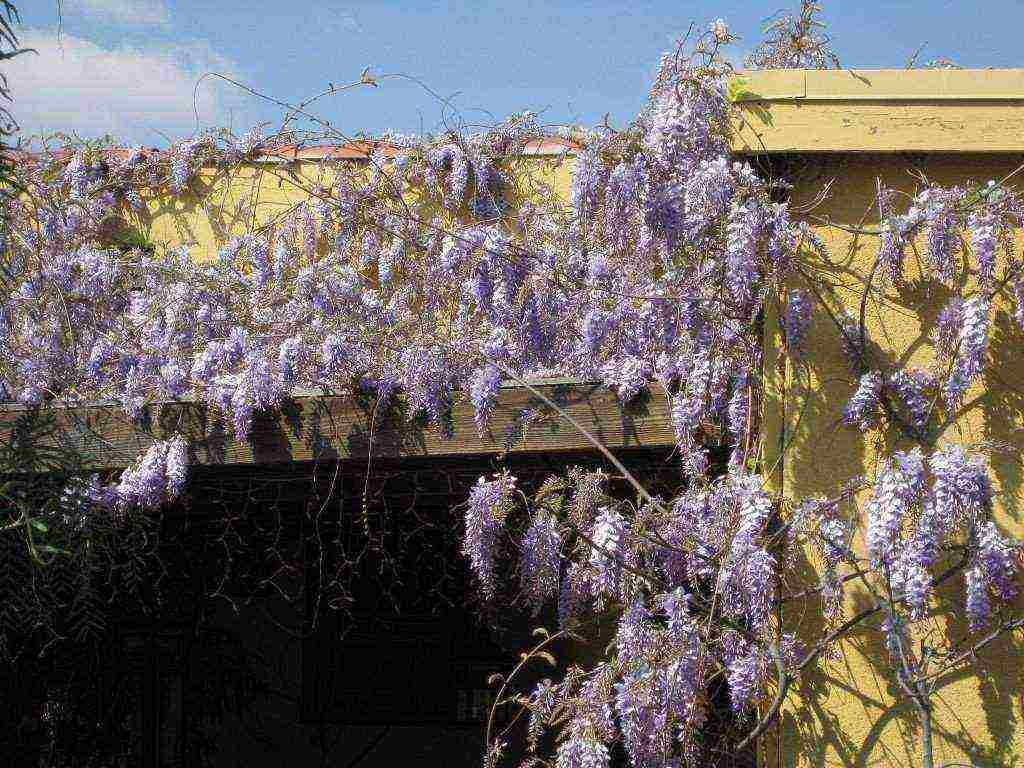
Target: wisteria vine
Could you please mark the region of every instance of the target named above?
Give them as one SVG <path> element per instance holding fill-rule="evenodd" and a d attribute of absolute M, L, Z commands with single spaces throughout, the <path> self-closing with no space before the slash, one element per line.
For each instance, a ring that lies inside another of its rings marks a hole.
<path fill-rule="evenodd" d="M 143 214 L 151 199 L 193 194 L 203 171 L 273 157 L 292 137 L 205 135 L 159 153 L 86 147 L 17 158 L 17 191 L 3 198 L 0 317 L 0 399 L 35 408 L 113 401 L 135 422 L 155 403 L 190 397 L 207 405 L 239 441 L 248 439 L 255 415 L 280 407 L 297 389 L 371 396 L 382 409 L 401 395 L 410 415 L 441 426 L 461 397 L 473 404 L 476 427 L 486 433 L 503 382 L 562 377 L 601 382 L 627 403 L 655 384 L 668 395 L 686 491 L 671 500 L 640 495 L 633 504 L 609 496 L 604 475 L 575 472 L 528 499 L 508 473 L 481 479 L 467 502 L 463 550 L 488 600 L 506 575 L 502 555 L 512 537 L 523 600 L 535 613 L 555 606 L 562 633 L 613 615 L 615 637 L 603 662 L 515 696 L 530 715 L 532 748 L 548 728 L 558 732 L 552 760 L 560 768 L 601 768 L 619 743 L 633 766 L 699 765 L 707 752 L 712 686 L 723 683 L 747 745 L 777 716 L 787 687 L 851 628 L 842 594 L 856 580 L 876 600 L 860 620 L 878 619 L 901 684 L 920 707 L 927 707 L 925 661 L 911 657 L 914 626 L 932 616 L 941 586 L 958 574 L 971 633 L 1010 627 L 1004 611 L 1017 595 L 1017 548 L 992 521 L 993 492 L 986 460 L 976 447 L 934 444 L 935 421 L 955 414 L 986 371 L 994 306 L 1010 297 L 1018 321 L 1024 320 L 1024 285 L 1011 234 L 1024 223 L 1023 202 L 1006 183 L 946 189 L 928 185 L 903 207 L 894 191 L 879 188 L 880 245 L 872 281 L 895 286 L 904 280 L 908 252 L 920 250 L 927 275 L 947 287 L 951 297 L 934 324 L 935 363 L 927 369 L 900 367 L 874 353 L 863 317 L 853 318 L 808 280 L 804 265 L 825 261 L 825 245 L 781 198 L 786 186 L 730 155 L 732 69 L 718 51 L 734 38 L 722 20 L 663 59 L 646 107 L 627 129 L 566 132 L 564 145 L 576 149 L 570 200 L 537 186 L 524 195 L 515 166 L 531 144 L 551 139 L 534 115 L 524 112 L 479 135 L 389 136 L 368 144 L 363 162 L 332 166 L 303 202 L 224 245 L 214 263 L 200 263 L 183 247 L 167 254 L 117 241 L 118 226 Z M 779 318 L 783 351 L 795 369 L 803 364 L 818 323 L 836 322 L 850 364 L 852 393 L 836 420 L 867 435 L 890 430 L 919 445 L 888 455 L 873 479 L 853 479 L 828 499 L 785 500 L 773 493 L 759 458 L 765 318 Z M 155 444 L 119 477 L 96 478 L 75 490 L 97 515 L 156 509 L 185 489 L 190 447 L 180 435 Z M 828 633 L 801 639 L 777 621 L 777 609 L 798 595 L 818 599 Z M 802 591 L 792 589 L 797 552 L 815 552 L 819 581 Z M 715 463 L 707 435 L 718 429 L 730 457 L 724 470 Z M 867 494 L 863 551 L 858 555 L 858 494 Z M 487 760 L 498 761 L 505 744 L 495 733 Z"/>

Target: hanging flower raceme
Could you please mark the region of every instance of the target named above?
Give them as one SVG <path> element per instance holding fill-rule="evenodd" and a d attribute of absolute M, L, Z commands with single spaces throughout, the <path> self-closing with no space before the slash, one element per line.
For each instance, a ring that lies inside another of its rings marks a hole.
<path fill-rule="evenodd" d="M 965 395 L 971 383 L 983 373 L 988 352 L 990 316 L 990 303 L 986 298 L 978 296 L 967 300 L 962 303 L 959 315 L 960 325 L 956 341 L 958 349 L 949 377 L 946 382 L 943 393 L 948 407 L 953 408 L 962 404 Z"/>
<path fill-rule="evenodd" d="M 803 346 L 810 326 L 813 307 L 809 292 L 802 290 L 790 291 L 785 314 L 786 348 L 791 356 L 798 358 L 802 356 L 804 352 Z"/>
<path fill-rule="evenodd" d="M 154 510 L 179 498 L 186 485 L 189 469 L 189 460 L 187 447 L 183 437 L 177 436 L 168 441 L 154 442 L 137 463 L 123 470 L 118 481 L 105 487 L 97 485 L 92 496 L 94 501 L 123 513 L 133 509 Z"/>
<path fill-rule="evenodd" d="M 500 370 L 495 365 L 489 365 L 478 370 L 474 376 L 470 385 L 470 396 L 474 409 L 474 415 L 478 430 L 482 434 L 486 433 L 487 426 L 498 399 L 498 394 L 502 379 Z"/>
<path fill-rule="evenodd" d="M 494 597 L 497 585 L 496 560 L 505 519 L 513 502 L 515 490 L 515 478 L 505 472 L 488 481 L 482 477 L 472 489 L 465 515 L 465 535 L 462 550 L 470 562 L 470 566 L 479 581 L 482 594 L 487 598 Z"/>
<path fill-rule="evenodd" d="M 904 600 L 913 620 L 922 618 L 933 591 L 942 550 L 955 540 L 977 537 L 977 558 L 965 575 L 965 605 L 973 626 L 978 627 L 988 618 L 990 589 L 1004 603 L 1017 595 L 1017 564 L 1010 547 L 987 517 L 991 507 L 992 493 L 986 460 L 958 446 L 950 445 L 937 450 L 925 459 L 920 449 L 895 453 L 880 473 L 867 506 L 868 524 L 866 539 L 871 563 L 878 571 L 878 576 L 897 598 Z"/>
<path fill-rule="evenodd" d="M 912 510 L 921 503 L 925 489 L 924 461 L 920 449 L 914 449 L 908 453 L 898 452 L 886 463 L 875 484 L 874 493 L 867 505 L 868 523 L 866 538 L 868 551 L 873 565 L 877 567 L 891 566 L 899 556 L 901 539 L 904 526 Z"/>
<path fill-rule="evenodd" d="M 771 497 L 764 491 L 759 477 L 736 472 L 729 479 L 729 489 L 733 496 L 737 513 L 737 528 L 729 547 L 729 552 L 719 572 L 718 582 L 727 613 L 737 618 L 742 618 L 755 628 L 761 628 L 767 619 L 774 586 L 775 558 L 763 547 L 763 540 L 772 512 Z"/>
<path fill-rule="evenodd" d="M 972 213 L 969 220 L 970 240 L 978 266 L 979 277 L 983 286 L 988 289 L 992 287 L 995 277 L 997 253 L 1000 237 L 1000 222 L 996 215 L 990 211 Z"/>
<path fill-rule="evenodd" d="M 882 374 L 877 371 L 870 371 L 862 376 L 856 390 L 844 409 L 843 414 L 843 422 L 848 425 L 857 427 L 864 431 L 873 426 L 876 422 L 880 405 L 879 399 L 882 388 Z"/>
<path fill-rule="evenodd" d="M 759 694 L 764 681 L 766 662 L 760 647 L 738 638 L 737 633 L 731 631 L 727 636 L 727 648 L 726 655 L 730 702 L 734 711 L 738 713 L 745 713 L 752 706 Z"/>
<path fill-rule="evenodd" d="M 612 508 L 605 508 L 599 515 L 594 525 L 592 533 L 592 549 L 590 557 L 590 563 L 596 575 L 595 580 L 596 589 L 599 594 L 613 598 L 618 597 L 623 568 L 627 557 L 628 535 L 626 522 L 620 513 Z"/>
<path fill-rule="evenodd" d="M 561 563 L 561 553 L 562 535 L 556 520 L 551 514 L 542 511 L 535 516 L 521 542 L 520 569 L 523 592 L 538 610 L 548 599 L 558 594 Z"/>

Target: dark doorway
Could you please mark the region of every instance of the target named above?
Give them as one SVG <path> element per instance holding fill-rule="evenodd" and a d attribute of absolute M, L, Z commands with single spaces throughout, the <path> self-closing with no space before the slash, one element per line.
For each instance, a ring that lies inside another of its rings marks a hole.
<path fill-rule="evenodd" d="M 185 503 L 165 515 L 159 535 L 159 557 L 135 595 L 110 594 L 109 619 L 102 643 L 59 643 L 42 656 L 27 652 L 3 668 L 2 752 L 24 766 L 124 766 L 194 768 L 247 766 L 374 768 L 404 764 L 473 766 L 481 764 L 484 725 L 494 699 L 488 676 L 510 669 L 534 626 L 553 623 L 553 616 L 531 616 L 515 604 L 511 592 L 500 608 L 480 605 L 460 553 L 461 506 L 476 478 L 500 467 L 493 457 L 454 457 L 231 468 L 197 468 Z M 601 466 L 600 458 L 591 453 L 512 456 L 502 462 L 527 488 L 572 465 Z M 623 451 L 626 464 L 653 489 L 669 496 L 679 484 L 679 468 L 666 451 Z"/>

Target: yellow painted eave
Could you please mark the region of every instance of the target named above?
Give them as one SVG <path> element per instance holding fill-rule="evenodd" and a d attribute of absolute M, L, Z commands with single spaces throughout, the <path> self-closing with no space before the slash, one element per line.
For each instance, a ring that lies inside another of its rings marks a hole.
<path fill-rule="evenodd" d="M 733 148 L 742 153 L 915 152 L 930 153 L 1024 153 L 1024 69 L 952 70 L 789 70 L 745 71 L 737 74 L 742 81 L 737 102 L 741 115 L 736 124 Z"/>

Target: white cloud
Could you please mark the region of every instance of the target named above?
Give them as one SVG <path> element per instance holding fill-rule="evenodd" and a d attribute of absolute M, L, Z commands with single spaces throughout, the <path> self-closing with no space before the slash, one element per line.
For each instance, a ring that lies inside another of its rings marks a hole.
<path fill-rule="evenodd" d="M 82 15 L 124 25 L 134 25 L 138 26 L 155 25 L 162 26 L 170 23 L 170 11 L 163 0 L 64 0 L 63 11 L 71 13 L 77 12 Z"/>
<path fill-rule="evenodd" d="M 208 77 L 195 87 L 203 72 L 214 71 L 230 75 L 236 70 L 232 62 L 202 43 L 146 50 L 125 46 L 108 49 L 82 38 L 46 30 L 27 30 L 18 36 L 22 46 L 36 49 L 39 55 L 27 53 L 7 62 L 5 67 L 14 101 L 11 109 L 24 134 L 59 131 L 93 137 L 109 133 L 120 141 L 156 145 L 163 143 L 159 132 L 175 137 L 192 134 L 197 128 L 226 125 L 233 113 L 235 127 L 249 127 L 243 118 L 247 102 L 239 93 Z"/>

